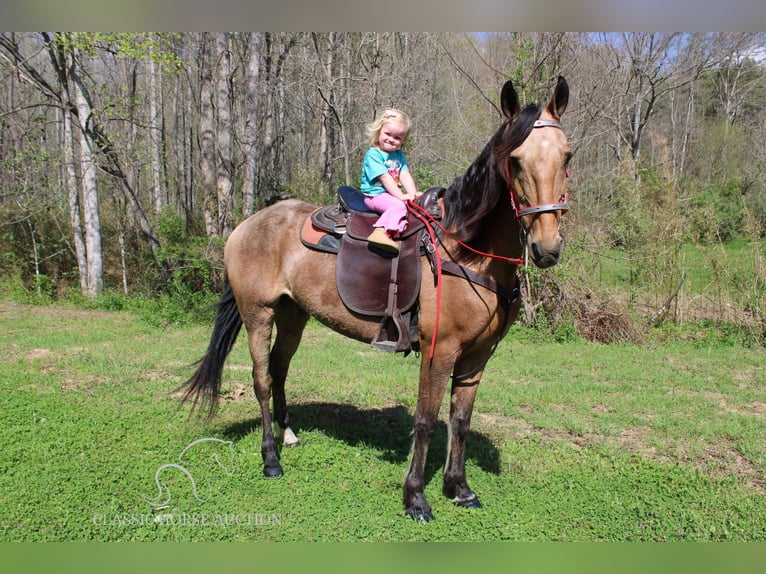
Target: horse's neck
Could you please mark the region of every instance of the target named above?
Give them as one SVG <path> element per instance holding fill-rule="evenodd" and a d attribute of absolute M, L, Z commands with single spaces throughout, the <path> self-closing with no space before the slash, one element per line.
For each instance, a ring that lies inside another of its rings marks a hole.
<path fill-rule="evenodd" d="M 520 224 L 515 215 L 509 198 L 502 193 L 495 209 L 487 215 L 480 225 L 480 232 L 476 238 L 467 244 L 468 248 L 462 247 L 459 241 L 452 238 L 445 238 L 445 246 L 448 252 L 455 255 L 463 265 L 471 268 L 480 273 L 493 274 L 499 269 L 503 270 L 503 274 L 507 271 L 512 274 L 515 270 L 515 266 L 508 263 L 508 259 L 520 259 L 523 254 L 523 246 L 521 242 Z"/>

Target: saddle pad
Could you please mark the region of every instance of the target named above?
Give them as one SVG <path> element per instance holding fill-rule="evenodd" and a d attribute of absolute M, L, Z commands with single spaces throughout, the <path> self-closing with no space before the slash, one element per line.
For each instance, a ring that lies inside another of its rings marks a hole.
<path fill-rule="evenodd" d="M 340 245 L 339 239 L 316 225 L 312 219 L 312 213 L 305 220 L 300 232 L 300 239 L 303 245 L 311 249 L 336 254 L 338 253 Z"/>
<path fill-rule="evenodd" d="M 377 316 L 384 316 L 388 305 L 388 297 L 392 266 L 395 255 L 382 252 L 371 246 L 366 239 L 357 239 L 346 232 L 341 242 L 341 247 L 336 266 L 336 280 L 339 293 L 344 304 L 351 310 L 362 315 Z M 400 244 L 397 279 L 397 307 L 402 313 L 408 310 L 416 303 L 419 292 L 421 277 L 421 265 L 417 236 Z"/>
<path fill-rule="evenodd" d="M 318 228 L 334 235 L 340 235 L 345 232 L 346 224 L 350 214 L 347 211 L 343 210 L 341 206 L 336 204 L 320 207 L 314 210 L 310 215 L 311 220 L 314 226 Z"/>

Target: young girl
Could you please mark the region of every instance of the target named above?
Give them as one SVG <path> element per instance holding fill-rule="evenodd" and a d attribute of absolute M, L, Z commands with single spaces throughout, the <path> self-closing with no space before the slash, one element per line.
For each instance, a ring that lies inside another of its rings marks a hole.
<path fill-rule="evenodd" d="M 374 121 L 366 127 L 371 145 L 364 157 L 360 189 L 365 195 L 365 203 L 367 207 L 381 214 L 374 226 L 374 230 L 368 238 L 369 242 L 379 248 L 392 253 L 399 253 L 399 244 L 394 239 L 406 229 L 406 218 L 407 214 L 406 201 L 415 199 L 420 195 L 408 168 L 406 159 L 400 148 L 407 138 L 411 127 L 410 118 L 402 111 L 395 109 L 386 109 Z"/>

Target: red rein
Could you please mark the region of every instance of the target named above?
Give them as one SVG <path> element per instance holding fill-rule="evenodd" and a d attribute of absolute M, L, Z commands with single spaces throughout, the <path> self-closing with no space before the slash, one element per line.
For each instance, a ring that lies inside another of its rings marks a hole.
<path fill-rule="evenodd" d="M 442 270 L 441 259 L 438 253 L 438 241 L 434 230 L 431 224 L 434 224 L 448 236 L 450 232 L 436 220 L 425 210 L 420 206 L 408 199 L 407 206 L 410 211 L 423 222 L 429 234 L 433 246 L 435 250 L 435 259 L 437 278 L 436 313 L 434 321 L 433 335 L 429 352 L 429 359 L 433 360 L 440 313 L 441 301 Z M 491 254 L 479 251 L 459 240 L 455 239 L 458 244 L 464 248 L 476 254 L 481 256 L 503 260 L 511 264 L 518 265 L 524 265 L 524 259 L 520 258 L 511 258 L 499 255 Z"/>

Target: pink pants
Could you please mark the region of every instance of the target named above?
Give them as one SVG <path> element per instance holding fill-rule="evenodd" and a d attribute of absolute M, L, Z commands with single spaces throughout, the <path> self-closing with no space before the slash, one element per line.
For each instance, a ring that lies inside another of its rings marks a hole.
<path fill-rule="evenodd" d="M 397 198 L 386 192 L 373 196 L 367 196 L 364 200 L 366 206 L 371 209 L 381 214 L 374 226 L 383 228 L 395 237 L 406 229 L 407 223 L 407 208 L 405 202 Z"/>

